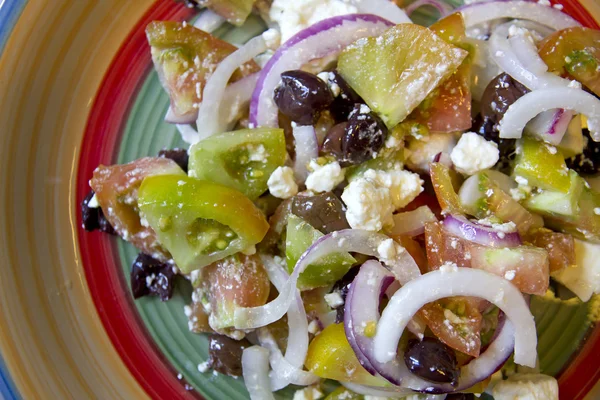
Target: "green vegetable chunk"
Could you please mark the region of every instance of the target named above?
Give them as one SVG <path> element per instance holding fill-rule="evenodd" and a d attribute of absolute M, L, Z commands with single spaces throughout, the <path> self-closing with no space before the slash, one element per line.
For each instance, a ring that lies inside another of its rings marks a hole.
<path fill-rule="evenodd" d="M 256 0 L 209 0 L 204 2 L 210 9 L 224 18 L 230 23 L 237 26 L 241 26 L 245 21 L 251 12 L 254 4 Z"/>
<path fill-rule="evenodd" d="M 145 178 L 140 188 L 138 204 L 142 214 L 156 233 L 160 243 L 168 249 L 178 267 L 186 274 L 227 256 L 234 254 L 260 242 L 266 233 L 269 226 L 263 214 L 249 199 L 239 192 L 221 185 L 184 176 L 164 175 Z"/>
<path fill-rule="evenodd" d="M 261 128 L 242 130 L 214 135 L 195 144 L 190 148 L 189 175 L 201 179 L 218 183 L 240 191 L 253 200 L 257 198 L 267 190 L 267 181 L 274 170 L 278 167 L 284 165 L 287 156 L 284 131 L 280 129 Z"/>
<path fill-rule="evenodd" d="M 310 265 L 300 275 L 297 286 L 301 290 L 307 290 L 332 284 L 343 277 L 350 268 L 357 261 L 348 253 L 341 252 L 328 255 L 318 262 Z M 286 239 L 286 255 L 288 270 L 291 274 L 299 258 L 308 248 L 312 244 L 318 239 L 323 236 L 323 234 L 299 217 L 293 214 L 289 214 L 288 221 Z"/>
<path fill-rule="evenodd" d="M 543 143 L 534 139 L 525 137 L 520 142 L 517 148 L 517 153 L 516 162 L 513 175 L 525 178 L 530 186 L 534 186 L 544 189 L 567 193 L 571 185 L 569 174 L 562 153 L 552 146 Z"/>
<path fill-rule="evenodd" d="M 360 39 L 345 49 L 341 54 L 338 61 L 338 71 L 349 84 L 383 120 L 390 129 L 403 120 L 442 82 L 454 73 L 468 54 L 468 52 L 447 43 L 429 29 L 413 24 L 401 24 L 391 28 L 381 36 Z"/>

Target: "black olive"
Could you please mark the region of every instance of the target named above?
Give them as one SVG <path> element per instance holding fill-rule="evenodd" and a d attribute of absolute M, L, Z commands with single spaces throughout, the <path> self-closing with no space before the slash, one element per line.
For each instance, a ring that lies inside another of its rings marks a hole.
<path fill-rule="evenodd" d="M 281 84 L 275 89 L 274 98 L 275 102 L 281 112 L 295 122 L 302 125 L 314 125 L 318 121 L 321 112 L 329 107 L 333 101 L 333 96 L 327 84 L 315 75 L 301 70 L 294 70 L 285 72 L 281 74 Z"/>
<path fill-rule="evenodd" d="M 344 160 L 352 164 L 359 164 L 373 158 L 373 157 L 383 146 L 388 133 L 388 129 L 380 118 L 367 107 L 363 104 L 356 104 L 349 116 L 348 124 L 342 138 L 341 145 L 342 156 Z"/>
<path fill-rule="evenodd" d="M 346 298 L 351 284 L 354 280 L 358 273 L 361 268 L 355 267 L 357 268 L 352 268 L 339 280 L 335 283 L 332 289 L 331 293 L 339 293 L 345 303 Z M 344 304 L 336 308 L 336 323 L 342 323 L 344 320 Z"/>
<path fill-rule="evenodd" d="M 131 287 L 133 295 L 135 299 L 148 295 L 158 295 L 162 301 L 166 301 L 171 298 L 173 291 L 173 281 L 176 274 L 173 269 L 172 265 L 167 263 L 163 263 L 144 253 L 140 253 L 132 265 L 131 276 Z"/>
<path fill-rule="evenodd" d="M 251 343 L 245 339 L 238 341 L 222 335 L 212 334 L 209 337 L 209 355 L 208 366 L 217 372 L 231 376 L 242 376 L 241 356 L 244 349 L 251 346 Z"/>
<path fill-rule="evenodd" d="M 429 337 L 425 337 L 422 341 L 416 340 L 409 341 L 407 349 L 404 355 L 404 359 L 407 366 L 413 373 L 426 380 L 439 383 L 449 383 L 455 386 L 458 382 L 460 375 L 460 371 L 455 353 L 452 349 L 435 338 Z"/>
<path fill-rule="evenodd" d="M 174 161 L 187 173 L 188 169 L 189 156 L 187 150 L 183 149 L 175 148 L 177 149 L 166 150 L 162 150 L 158 153 L 159 157 L 170 159 Z"/>
<path fill-rule="evenodd" d="M 476 396 L 472 393 L 451 393 L 446 396 L 446 400 L 474 400 Z"/>
<path fill-rule="evenodd" d="M 503 117 L 509 107 L 517 100 L 530 90 L 504 72 L 496 77 L 489 83 L 484 92 L 481 101 L 481 113 L 483 120 L 490 119 L 494 124 L 498 124 Z"/>
<path fill-rule="evenodd" d="M 579 154 L 566 160 L 566 163 L 568 167 L 583 175 L 592 175 L 597 174 L 600 170 L 600 142 L 596 142 L 592 140 L 588 129 L 583 129 L 584 143 L 584 149 L 582 154 Z"/>
<path fill-rule="evenodd" d="M 348 122 L 343 122 L 333 126 L 327 133 L 321 148 L 321 152 L 326 155 L 331 155 L 335 157 L 338 161 L 343 162 L 343 156 L 341 147 L 342 139 L 345 134 L 346 129 L 348 125 Z"/>
<path fill-rule="evenodd" d="M 307 196 L 299 195 L 294 197 L 292 201 L 291 212 L 300 217 L 324 234 L 327 234 L 332 232 L 350 228 L 345 216 L 345 210 L 343 205 L 339 198 L 331 192 L 327 192 L 313 196 Z"/>
<path fill-rule="evenodd" d="M 349 114 L 353 109 L 355 104 L 364 103 L 364 101 L 348 84 L 336 71 L 329 72 L 327 77 L 328 83 L 334 95 L 334 100 L 330 107 L 330 111 L 336 121 L 340 122 L 347 121 Z"/>
<path fill-rule="evenodd" d="M 474 119 L 471 131 L 475 132 L 482 136 L 487 140 L 495 142 L 498 146 L 499 152 L 499 161 L 497 165 L 500 170 L 505 170 L 509 169 L 511 162 L 515 159 L 516 153 L 516 139 L 500 139 L 498 130 L 496 128 L 496 124 L 492 119 L 488 118 L 484 119 L 479 113 L 475 119 Z"/>
<path fill-rule="evenodd" d="M 114 229 L 106 219 L 102 210 L 100 207 L 93 208 L 89 207 L 89 202 L 96 193 L 92 190 L 87 195 L 81 204 L 82 224 L 83 228 L 87 231 L 91 231 L 98 230 L 108 234 L 115 235 L 116 233 Z"/>

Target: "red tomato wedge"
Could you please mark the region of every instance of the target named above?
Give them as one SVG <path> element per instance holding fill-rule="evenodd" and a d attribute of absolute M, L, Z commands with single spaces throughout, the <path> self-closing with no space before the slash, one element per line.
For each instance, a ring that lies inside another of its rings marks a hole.
<path fill-rule="evenodd" d="M 553 232 L 540 232 L 538 231 L 532 239 L 532 243 L 536 246 L 546 249 L 549 257 L 549 267 L 551 273 L 576 264 L 575 246 L 573 237 L 568 234 Z"/>

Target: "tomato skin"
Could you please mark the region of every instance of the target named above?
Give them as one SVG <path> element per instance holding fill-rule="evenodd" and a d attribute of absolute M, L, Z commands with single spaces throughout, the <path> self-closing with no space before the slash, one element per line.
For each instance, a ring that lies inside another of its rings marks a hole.
<path fill-rule="evenodd" d="M 167 175 L 146 178 L 140 188 L 138 203 L 141 211 L 155 231 L 159 240 L 171 253 L 178 267 L 185 273 L 201 268 L 225 257 L 234 254 L 258 243 L 263 239 L 269 227 L 264 215 L 250 200 L 241 193 L 233 189 L 207 181 L 202 181 L 185 176 Z"/>
<path fill-rule="evenodd" d="M 573 27 L 555 32 L 544 39 L 539 45 L 539 55 L 548 66 L 550 71 L 576 79 L 593 91 L 596 95 L 600 95 L 600 31 L 583 27 Z"/>
<path fill-rule="evenodd" d="M 433 132 L 455 132 L 468 130 L 472 127 L 471 110 L 472 99 L 470 86 L 471 78 L 471 58 L 467 57 L 457 71 L 433 91 L 412 114 L 411 118 L 425 125 Z M 447 42 L 459 47 L 465 48 L 465 27 L 463 17 L 459 12 L 448 16 L 438 21 L 429 28 Z"/>
<path fill-rule="evenodd" d="M 202 89 L 210 76 L 222 60 L 235 51 L 236 47 L 188 24 L 170 21 L 153 21 L 146 27 L 146 33 L 151 49 L 153 62 L 161 80 L 162 84 L 171 97 L 171 107 L 175 114 L 179 116 L 192 115 L 198 112 L 198 105 L 202 100 Z M 232 75 L 232 82 L 259 70 L 258 64 L 249 61 Z"/>
<path fill-rule="evenodd" d="M 156 157 L 145 157 L 123 165 L 106 166 L 102 165 L 97 167 L 89 184 L 95 192 L 99 203 L 107 219 L 118 234 L 125 240 L 131 243 L 143 252 L 157 259 L 164 261 L 170 258 L 169 254 L 158 242 L 154 230 L 140 219 L 138 204 L 138 190 L 143 180 L 148 176 L 168 174 L 186 176 L 182 169 L 173 161 L 169 159 Z"/>

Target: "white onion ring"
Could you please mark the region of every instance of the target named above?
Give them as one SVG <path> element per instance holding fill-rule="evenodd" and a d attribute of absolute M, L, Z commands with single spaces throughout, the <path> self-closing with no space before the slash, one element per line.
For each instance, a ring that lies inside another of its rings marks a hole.
<path fill-rule="evenodd" d="M 236 329 L 254 329 L 265 326 L 278 320 L 287 312 L 294 298 L 295 292 L 291 289 L 296 288 L 299 275 L 311 264 L 331 253 L 355 252 L 371 256 L 379 257 L 378 247 L 384 240 L 391 240 L 385 235 L 357 229 L 347 229 L 328 234 L 320 238 L 305 251 L 296 264 L 290 278 L 275 299 L 265 305 L 257 307 L 237 307 L 234 313 L 234 324 Z M 420 275 L 418 267 L 407 251 L 398 251 L 395 258 L 390 260 L 383 260 L 387 266 L 402 284 Z"/>
<path fill-rule="evenodd" d="M 357 7 L 359 13 L 366 14 L 372 14 L 378 16 L 394 23 L 395 24 L 408 23 L 412 23 L 406 12 L 389 0 L 350 0 L 350 3 Z M 429 0 L 434 1 L 436 0 Z"/>
<path fill-rule="evenodd" d="M 468 268 L 456 268 L 449 271 L 444 268 L 423 275 L 407 283 L 393 295 L 384 311 L 378 324 L 374 340 L 374 355 L 379 362 L 388 362 L 393 360 L 396 356 L 399 340 L 408 322 L 419 309 L 426 304 L 444 298 L 454 296 L 468 296 L 481 298 L 489 301 L 501 309 L 515 328 L 515 363 L 531 367 L 535 367 L 537 356 L 537 339 L 535 325 L 533 318 L 527 304 L 520 291 L 509 281 L 485 271 Z"/>
<path fill-rule="evenodd" d="M 227 21 L 222 17 L 216 13 L 211 10 L 205 9 L 196 20 L 192 25 L 196 28 L 202 30 L 208 33 L 212 33 Z"/>
<path fill-rule="evenodd" d="M 191 125 L 187 124 L 176 124 L 176 128 L 179 132 L 183 140 L 187 143 L 191 144 L 195 143 L 199 140 L 198 137 L 198 133 Z"/>
<path fill-rule="evenodd" d="M 310 161 L 317 158 L 319 145 L 314 127 L 308 125 L 302 126 L 293 124 L 293 133 L 295 144 L 295 151 L 296 157 L 294 165 L 294 173 L 297 180 L 301 182 L 305 181 L 309 173 L 307 167 Z"/>
<path fill-rule="evenodd" d="M 338 52 L 359 38 L 378 35 L 394 24 L 386 20 L 371 14 L 351 14 L 325 19 L 298 33 L 283 44 L 275 53 L 262 70 L 257 86 L 252 96 L 249 120 L 256 127 L 278 127 L 278 110 L 273 100 L 273 93 L 280 80 L 281 73 L 290 70 L 298 69 L 311 60 L 324 57 Z"/>
<path fill-rule="evenodd" d="M 519 60 L 508 39 L 509 29 L 512 25 L 516 25 L 527 28 L 528 26 L 527 22 L 510 22 L 498 26 L 493 32 L 489 40 L 490 48 L 490 55 L 502 70 L 529 89 L 534 90 L 559 86 L 568 86 L 571 82 L 548 72 L 544 72 L 537 74 L 532 71 L 527 69 Z"/>
<path fill-rule="evenodd" d="M 265 40 L 261 34 L 251 39 L 245 44 L 221 61 L 206 83 L 202 96 L 203 100 L 200 105 L 197 121 L 199 140 L 202 140 L 215 134 L 224 132 L 228 123 L 220 118 L 221 114 L 222 101 L 226 87 L 234 72 L 244 64 L 250 61 L 255 57 L 267 50 L 267 45 Z"/>
<path fill-rule="evenodd" d="M 422 234 L 424 231 L 424 226 L 426 222 L 434 222 L 438 220 L 428 206 L 422 206 L 414 210 L 400 213 L 393 215 L 394 227 L 389 231 L 390 235 L 401 235 L 416 236 Z"/>
<path fill-rule="evenodd" d="M 499 124 L 500 138 L 520 138 L 527 123 L 537 115 L 545 111 L 561 108 L 583 114 L 588 118 L 588 127 L 594 141 L 600 141 L 600 101 L 594 96 L 580 89 L 559 87 L 559 88 L 544 89 L 536 90 L 526 94 L 520 98 L 510 106 Z"/>
<path fill-rule="evenodd" d="M 531 20 L 552 28 L 558 30 L 582 25 L 576 21 L 576 20 L 556 9 L 533 2 L 525 1 L 492 1 L 494 2 L 475 3 L 462 7 L 459 9 L 463 16 L 467 28 L 479 24 L 493 20 L 503 18 L 522 19 Z"/>
<path fill-rule="evenodd" d="M 259 346 L 253 346 L 243 350 L 242 357 L 242 365 L 244 381 L 246 387 L 250 395 L 251 400 L 276 400 L 270 390 L 270 385 L 268 373 L 269 369 L 269 351 Z"/>
<path fill-rule="evenodd" d="M 508 40 L 510 45 L 518 59 L 527 69 L 537 74 L 541 74 L 548 71 L 548 67 L 538 54 L 538 51 L 534 43 L 527 37 L 521 34 L 510 37 Z"/>
<path fill-rule="evenodd" d="M 507 248 L 520 246 L 522 243 L 520 235 L 516 230 L 516 225 L 514 231 L 510 232 L 501 232 L 490 227 L 470 221 L 464 217 L 450 214 L 444 219 L 443 224 L 445 230 L 451 234 L 471 242 L 480 244 L 485 246 Z"/>

